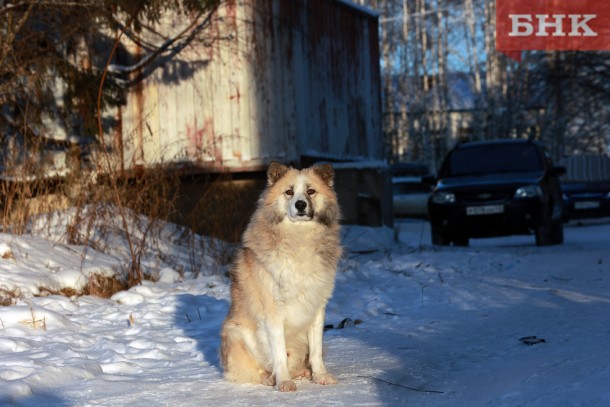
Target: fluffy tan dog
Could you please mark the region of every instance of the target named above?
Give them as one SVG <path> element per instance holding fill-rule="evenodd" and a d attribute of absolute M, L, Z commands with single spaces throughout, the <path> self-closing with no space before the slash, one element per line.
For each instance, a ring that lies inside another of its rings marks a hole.
<path fill-rule="evenodd" d="M 337 263 L 341 255 L 339 218 L 340 212 L 333 186 L 334 170 L 330 164 L 317 165 L 300 171 L 275 162 L 267 168 L 268 186 L 261 196 L 256 210 L 243 236 L 243 246 L 238 254 L 231 273 L 231 307 L 222 327 L 221 340 L 221 356 L 225 377 L 231 381 L 275 385 L 279 391 L 296 391 L 296 385 L 292 378 L 306 377 L 319 384 L 337 384 L 337 379 L 327 372 L 323 359 L 322 339 L 326 303 L 333 293 Z"/>

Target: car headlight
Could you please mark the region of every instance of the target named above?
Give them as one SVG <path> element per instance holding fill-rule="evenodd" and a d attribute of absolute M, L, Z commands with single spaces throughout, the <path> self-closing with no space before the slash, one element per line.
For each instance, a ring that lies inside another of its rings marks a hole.
<path fill-rule="evenodd" d="M 606 199 L 610 199 L 610 193 L 609 191 L 606 195 Z"/>
<path fill-rule="evenodd" d="M 538 197 L 542 195 L 542 191 L 540 187 L 538 186 L 533 185 L 531 186 L 526 186 L 518 188 L 515 193 L 515 198 L 529 198 Z"/>
<path fill-rule="evenodd" d="M 438 191 L 440 192 L 435 192 L 432 197 L 432 202 L 439 204 L 446 204 L 455 203 L 456 199 L 454 193 L 442 191 Z"/>

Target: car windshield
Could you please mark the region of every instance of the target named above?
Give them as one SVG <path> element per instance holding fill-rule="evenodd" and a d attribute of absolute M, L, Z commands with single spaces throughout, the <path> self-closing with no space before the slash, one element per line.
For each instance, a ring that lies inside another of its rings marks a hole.
<path fill-rule="evenodd" d="M 493 173 L 516 172 L 530 172 L 543 170 L 543 162 L 535 146 L 524 144 L 484 144 L 486 145 L 469 146 L 454 150 L 445 162 L 441 171 L 441 176 L 479 175 Z"/>

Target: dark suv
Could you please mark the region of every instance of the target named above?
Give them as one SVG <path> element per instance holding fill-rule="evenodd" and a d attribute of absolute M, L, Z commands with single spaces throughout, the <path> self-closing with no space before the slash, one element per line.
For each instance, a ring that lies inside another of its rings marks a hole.
<path fill-rule="evenodd" d="M 535 141 L 510 139 L 459 144 L 448 153 L 439 171 L 437 182 L 428 204 L 433 244 L 467 246 L 470 238 L 501 236 L 521 234 L 535 234 L 537 245 L 563 244 L 562 193 L 558 177 L 565 172 L 565 168 L 553 166 L 550 156 L 541 144 Z"/>

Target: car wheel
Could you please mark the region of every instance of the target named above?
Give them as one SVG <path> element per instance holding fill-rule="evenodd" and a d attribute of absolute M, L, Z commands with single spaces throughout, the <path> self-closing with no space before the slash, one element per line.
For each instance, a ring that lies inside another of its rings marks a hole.
<path fill-rule="evenodd" d="M 444 246 L 448 246 L 450 244 L 450 240 L 447 235 L 440 230 L 441 229 L 432 225 L 431 228 L 432 245 Z"/>
<path fill-rule="evenodd" d="M 560 218 L 559 220 L 554 220 L 551 225 L 551 231 L 550 244 L 556 245 L 561 244 L 564 242 L 564 237 L 563 222 Z"/>

